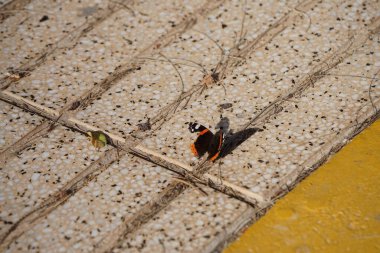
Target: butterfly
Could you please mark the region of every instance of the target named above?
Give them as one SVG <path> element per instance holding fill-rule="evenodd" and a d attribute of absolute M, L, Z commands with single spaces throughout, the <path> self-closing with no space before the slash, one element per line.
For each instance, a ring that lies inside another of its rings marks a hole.
<path fill-rule="evenodd" d="M 214 134 L 207 128 L 197 123 L 190 122 L 188 128 L 191 133 L 197 132 L 198 136 L 195 141 L 195 142 L 190 145 L 191 150 L 194 155 L 198 157 L 202 157 L 207 151 L 208 154 L 208 160 L 215 161 L 219 157 L 224 141 L 224 137 L 223 128 L 220 128 L 220 130 Z"/>

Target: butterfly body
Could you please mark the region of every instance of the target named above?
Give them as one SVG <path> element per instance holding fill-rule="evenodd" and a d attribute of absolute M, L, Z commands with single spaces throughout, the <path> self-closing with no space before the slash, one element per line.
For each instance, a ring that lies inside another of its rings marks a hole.
<path fill-rule="evenodd" d="M 197 139 L 190 146 L 191 150 L 194 155 L 198 157 L 202 157 L 207 151 L 208 154 L 208 160 L 215 161 L 219 157 L 223 144 L 224 139 L 223 128 L 214 134 L 207 128 L 197 123 L 189 122 L 189 131 L 193 133 L 198 133 Z"/>

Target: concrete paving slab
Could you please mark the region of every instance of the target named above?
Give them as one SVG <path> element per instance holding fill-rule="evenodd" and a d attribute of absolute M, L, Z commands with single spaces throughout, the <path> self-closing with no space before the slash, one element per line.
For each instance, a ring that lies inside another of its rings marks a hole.
<path fill-rule="evenodd" d="M 193 189 L 186 192 L 181 197 L 174 201 L 162 212 L 139 230 L 124 241 L 122 248 L 115 250 L 115 252 L 150 252 L 154 251 L 163 252 L 202 252 L 204 248 L 214 240 L 214 238 L 226 232 L 226 228 L 239 217 L 243 210 L 250 208 L 245 204 L 236 200 L 229 198 L 222 194 L 207 190 L 208 196 L 204 196 L 200 192 Z"/>
<path fill-rule="evenodd" d="M 18 221 L 25 215 L 43 202 L 43 200 L 55 193 L 66 183 L 73 178 L 93 161 L 99 158 L 100 154 L 106 150 L 98 151 L 90 144 L 86 137 L 82 135 L 61 127 L 51 132 L 47 137 L 42 139 L 36 144 L 23 151 L 1 168 L 1 183 L 2 187 L 1 210 L 1 232 L 3 237 L 5 231 L 13 224 Z"/>
<path fill-rule="evenodd" d="M 179 159 L 188 163 L 193 163 L 198 160 L 190 152 L 189 145 L 196 137 L 188 132 L 185 122 L 196 121 L 212 128 L 219 122 L 221 113 L 219 104 L 232 103 L 232 108 L 222 111 L 223 116 L 229 118 L 230 126 L 235 132 L 256 116 L 264 108 L 296 86 L 298 81 L 306 76 L 308 72 L 313 70 L 325 58 L 334 55 L 333 50 L 348 42 L 347 37 L 351 30 L 347 29 L 345 34 L 341 28 L 339 33 L 332 33 L 330 29 L 333 21 L 338 22 L 330 16 L 336 12 L 333 5 L 324 2 L 321 7 L 313 9 L 313 13 L 306 13 L 312 17 L 318 18 L 322 16 L 331 19 L 327 24 L 322 23 L 318 25 L 325 27 L 319 31 L 321 35 L 315 35 L 313 25 L 306 37 L 303 23 L 298 26 L 285 30 L 272 40 L 267 47 L 261 48 L 251 56 L 243 66 L 237 67 L 235 71 L 222 82 L 225 88 L 215 86 L 205 91 L 203 95 L 198 97 L 195 101 L 191 102 L 185 110 L 179 113 L 169 122 L 168 127 L 163 126 L 158 135 L 144 141 L 145 145 L 161 152 L 175 159 Z M 303 49 L 291 50 L 292 40 Z M 269 48 L 277 50 L 277 55 L 273 55 Z M 365 82 L 369 84 L 368 78 Z M 237 162 L 238 158 L 233 160 Z M 364 23 L 363 27 L 368 24 Z"/>
<path fill-rule="evenodd" d="M 57 54 L 52 55 L 46 59 L 44 64 L 33 72 L 27 77 L 12 85 L 8 90 L 38 102 L 43 105 L 56 109 L 60 108 L 79 94 L 83 93 L 98 84 L 115 71 L 118 67 L 131 61 L 136 54 L 148 46 L 182 20 L 200 2 L 194 2 L 190 5 L 181 5 L 179 1 L 175 0 L 158 5 L 143 3 L 137 3 L 133 7 L 136 11 L 132 13 L 128 10 L 121 9 L 76 42 L 74 48 L 68 48 Z"/>
<path fill-rule="evenodd" d="M 16 140 L 20 139 L 22 136 L 30 131 L 39 124 L 40 124 L 42 119 L 34 115 L 24 111 L 14 106 L 8 104 L 0 100 L 0 153 Z"/>
<path fill-rule="evenodd" d="M 180 36 L 169 45 L 161 50 L 164 57 L 156 55 L 151 58 L 160 60 L 148 60 L 138 69 L 125 77 L 98 100 L 86 109 L 77 114 L 77 118 L 100 128 L 113 132 L 118 132 L 123 135 L 132 131 L 134 126 L 141 123 L 149 118 L 153 118 L 166 106 L 174 103 L 183 91 L 188 91 L 201 82 L 205 75 L 211 73 L 212 69 L 216 67 L 222 56 L 218 44 L 226 51 L 235 47 L 242 28 L 242 18 L 243 10 L 247 11 L 243 31 L 246 34 L 242 40 L 252 41 L 288 12 L 296 2 L 290 2 L 286 5 L 275 1 L 271 3 L 266 1 L 246 4 L 240 1 L 228 1 L 199 22 L 190 30 Z M 180 131 L 174 135 L 182 135 L 185 125 L 180 125 Z M 260 15 L 255 15 L 258 9 L 262 10 Z M 176 65 L 177 72 L 169 61 Z M 220 89 L 216 97 L 220 97 Z M 196 66 L 198 62 L 202 66 Z M 203 73 L 203 67 L 207 73 Z M 165 132 L 164 137 L 169 136 Z M 267 8 L 271 4 L 271 9 Z M 182 86 L 181 77 L 183 81 Z"/>
<path fill-rule="evenodd" d="M 346 59 L 339 65 L 331 70 L 331 73 L 339 73 L 344 76 L 327 76 L 318 81 L 299 98 L 294 98 L 292 102 L 284 104 L 283 111 L 267 124 L 263 132 L 259 132 L 240 146 L 230 155 L 225 158 L 220 168 L 227 180 L 248 188 L 255 192 L 268 197 L 279 191 L 279 186 L 291 185 L 296 177 L 310 169 L 314 163 L 328 154 L 339 142 L 344 143 L 357 128 L 369 117 L 375 114 L 380 106 L 380 89 L 376 86 L 368 90 L 375 83 L 372 79 L 379 70 L 375 66 L 378 59 L 376 55 L 380 48 L 379 42 L 373 38 L 358 49 L 357 53 Z M 255 149 L 254 153 L 246 152 Z M 215 168 L 214 175 L 219 172 Z"/>
<path fill-rule="evenodd" d="M 72 32 L 76 29 L 85 24 L 89 16 L 107 7 L 109 3 L 108 1 L 92 1 L 88 0 L 80 1 L 66 1 L 60 2 L 47 0 L 41 1 L 32 1 L 21 9 L 15 10 L 13 15 L 4 21 L 0 27 L 1 38 L 0 41 L 2 48 L 0 58 L 1 78 L 13 69 L 17 70 L 21 66 L 29 61 Z M 88 9 L 93 9 L 93 11 L 84 11 Z"/>
<path fill-rule="evenodd" d="M 121 223 L 123 218 L 128 218 L 136 214 L 143 205 L 148 202 L 167 186 L 172 174 L 164 169 L 131 156 L 127 155 L 118 162 L 114 164 L 78 192 L 65 203 L 54 210 L 36 225 L 17 239 L 15 243 L 9 249 L 10 252 L 24 252 L 29 250 L 47 252 L 55 251 L 58 252 L 67 252 L 68 249 L 77 250 L 88 252 L 94 250 L 94 245 L 100 241 L 104 236 L 111 232 Z"/>
<path fill-rule="evenodd" d="M 78 120 L 70 118 L 71 127 L 78 131 L 96 127 L 127 139 L 127 147 L 138 138 L 127 134 L 150 118 L 153 122 L 153 129 L 141 145 L 166 156 L 170 168 L 171 158 L 195 166 L 200 162 L 190 152 L 189 146 L 197 136 L 188 132 L 186 121 L 198 121 L 213 130 L 222 115 L 229 118 L 230 129 L 236 131 L 260 126 L 264 131 L 239 135 L 245 140 L 213 165 L 211 172 L 217 177 L 221 176 L 236 185 L 248 189 L 261 198 L 274 200 L 328 157 L 349 139 L 378 116 L 380 92 L 376 84 L 379 64 L 379 42 L 377 37 L 380 27 L 376 1 L 355 1 L 335 2 L 310 0 L 300 4 L 296 1 L 284 3 L 276 1 L 225 1 L 222 6 L 212 11 L 221 1 L 173 2 L 132 2 L 101 20 L 69 47 L 60 48 L 50 54 L 32 69 L 30 75 L 10 84 L 8 90 L 57 111 L 46 110 L 43 116 L 55 121 L 61 110 L 72 110 L 66 106 L 77 99 L 81 109 L 91 104 L 88 108 L 76 114 Z M 150 251 L 157 248 L 174 252 L 193 251 L 209 252 L 220 249 L 245 224 L 259 216 L 260 212 L 239 201 L 205 187 L 206 197 L 194 189 L 186 191 L 185 184 L 173 183 L 172 172 L 124 154 L 128 151 L 109 147 L 96 151 L 83 134 L 58 127 L 30 146 L 21 146 L 19 156 L 12 156 L 0 171 L 2 184 L 8 186 L 2 197 L 1 234 L 10 236 L 0 241 L 0 250 L 43 252 L 54 251 Z M 1 28 L 14 36 L 20 22 L 7 23 L 19 14 L 6 18 Z M 66 124 L 71 116 L 70 112 L 65 112 L 58 124 Z M 132 67 L 139 62 L 138 56 L 150 57 L 139 67 Z M 181 92 L 192 99 L 175 102 Z M 174 39 L 161 44 L 159 40 L 173 35 Z M 1 98 L 28 109 L 28 102 L 17 103 Z M 3 139 L 20 136 L 6 132 Z M 36 216 L 23 217 L 34 208 Z M 29 33 L 19 33 L 17 38 L 28 38 Z M 6 128 L 15 124 L 6 117 Z M 215 67 L 219 78 L 209 75 Z M 225 50 L 222 58 L 217 43 Z M 22 60 L 15 57 L 14 61 L 21 64 Z M 184 79 L 183 88 L 178 71 Z M 181 32 L 176 32 L 176 26 L 181 26 Z M 41 120 L 36 115 L 29 120 Z M 87 94 L 86 101 L 79 100 Z M 48 28 L 40 28 L 46 33 Z"/>

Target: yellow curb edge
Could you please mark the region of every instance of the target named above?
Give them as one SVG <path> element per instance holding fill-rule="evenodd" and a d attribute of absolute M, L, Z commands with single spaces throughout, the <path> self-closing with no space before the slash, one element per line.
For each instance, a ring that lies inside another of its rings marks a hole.
<path fill-rule="evenodd" d="M 223 253 L 242 252 L 338 252 L 380 252 L 380 120 L 377 120 L 328 161 L 298 185 L 287 195 L 276 203 L 267 214 L 245 231 L 243 235 L 225 249 Z"/>

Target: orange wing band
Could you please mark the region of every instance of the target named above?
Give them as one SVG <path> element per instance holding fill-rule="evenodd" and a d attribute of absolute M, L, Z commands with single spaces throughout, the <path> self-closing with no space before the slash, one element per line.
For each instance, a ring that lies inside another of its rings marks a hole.
<path fill-rule="evenodd" d="M 199 133 L 198 136 L 200 136 L 210 131 L 209 129 L 205 129 Z"/>
<path fill-rule="evenodd" d="M 218 151 L 214 156 L 209 159 L 213 162 L 218 158 L 218 157 L 220 153 L 220 151 Z"/>
<path fill-rule="evenodd" d="M 210 158 L 210 160 L 214 162 L 218 157 L 220 153 L 221 148 L 223 143 L 223 137 L 221 134 L 220 136 L 218 150 L 218 151 L 215 155 Z"/>
<path fill-rule="evenodd" d="M 190 146 L 192 152 L 195 156 L 199 157 L 198 153 L 195 147 L 194 143 L 193 142 Z"/>

